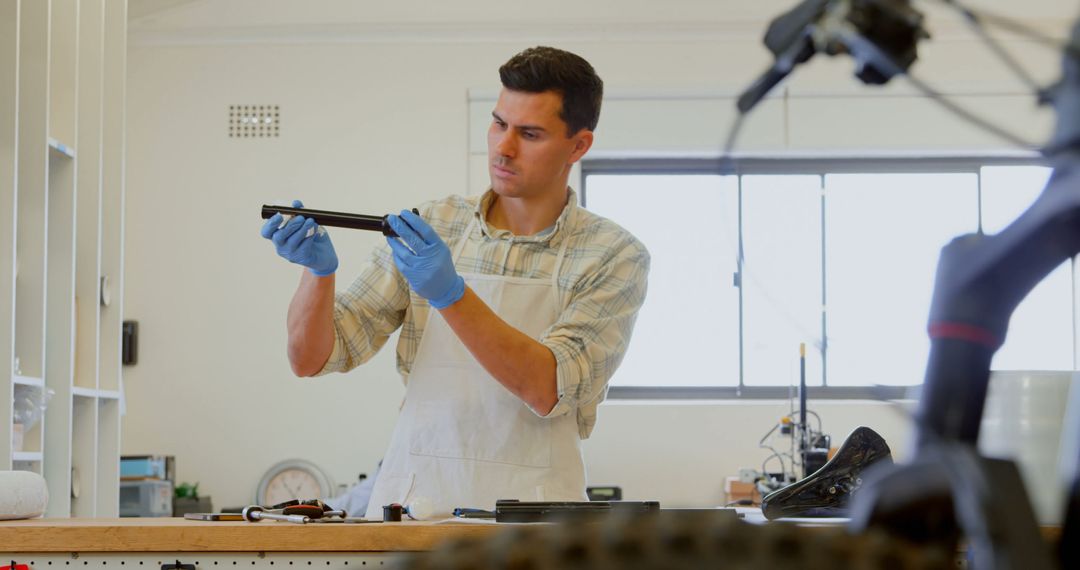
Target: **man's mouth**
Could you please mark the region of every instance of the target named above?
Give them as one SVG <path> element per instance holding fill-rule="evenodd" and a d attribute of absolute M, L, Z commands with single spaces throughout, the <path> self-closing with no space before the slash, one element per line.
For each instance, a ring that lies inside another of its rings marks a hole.
<path fill-rule="evenodd" d="M 498 164 L 493 164 L 492 166 L 494 171 L 497 176 L 504 177 L 508 177 L 516 175 L 514 171 Z"/>

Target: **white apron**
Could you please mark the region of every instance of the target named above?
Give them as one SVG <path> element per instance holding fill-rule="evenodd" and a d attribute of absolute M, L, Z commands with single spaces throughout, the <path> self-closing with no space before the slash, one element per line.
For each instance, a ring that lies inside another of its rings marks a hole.
<path fill-rule="evenodd" d="M 373 489 L 365 518 L 380 520 L 383 506 L 396 502 L 406 506 L 415 499 L 430 501 L 435 516 L 449 515 L 455 507 L 494 509 L 497 499 L 586 501 L 584 467 L 575 413 L 547 419 L 540 417 L 488 373 L 468 351 L 435 308 L 431 309 L 408 380 L 405 401 Z M 504 321 L 536 340 L 554 322 L 563 307 L 556 282 L 568 240 L 563 237 L 551 280 L 462 273 L 465 283 Z M 456 263 L 476 224 L 474 217 L 452 257 Z"/>

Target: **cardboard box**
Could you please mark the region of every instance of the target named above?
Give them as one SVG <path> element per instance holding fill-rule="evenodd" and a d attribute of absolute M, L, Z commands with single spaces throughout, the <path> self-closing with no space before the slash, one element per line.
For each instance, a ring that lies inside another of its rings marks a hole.
<path fill-rule="evenodd" d="M 729 504 L 739 501 L 750 500 L 755 507 L 761 504 L 761 496 L 754 483 L 744 482 L 737 476 L 732 476 L 725 479 L 724 488 L 726 499 L 726 503 Z"/>
<path fill-rule="evenodd" d="M 123 455 L 120 461 L 120 477 L 122 481 L 131 481 L 149 479 L 165 480 L 175 482 L 175 465 L 174 456 L 150 455 Z"/>

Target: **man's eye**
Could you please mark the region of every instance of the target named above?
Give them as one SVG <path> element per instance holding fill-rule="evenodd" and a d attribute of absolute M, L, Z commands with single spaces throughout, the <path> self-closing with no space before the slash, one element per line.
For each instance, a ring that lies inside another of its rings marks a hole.
<path fill-rule="evenodd" d="M 537 134 L 530 131 L 526 131 L 521 135 L 526 139 L 530 140 L 534 140 L 537 138 Z"/>

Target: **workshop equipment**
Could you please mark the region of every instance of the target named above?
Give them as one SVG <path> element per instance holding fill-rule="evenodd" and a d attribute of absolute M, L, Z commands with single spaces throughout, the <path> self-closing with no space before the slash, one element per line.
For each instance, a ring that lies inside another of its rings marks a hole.
<path fill-rule="evenodd" d="M 175 457 L 171 455 L 122 455 L 120 462 L 120 480 L 139 480 L 152 479 L 172 481 L 175 483 Z"/>
<path fill-rule="evenodd" d="M 720 509 L 667 515 L 667 511 L 623 516 L 619 515 L 559 524 L 508 525 L 485 537 L 461 537 L 443 542 L 430 551 L 404 553 L 393 565 L 394 570 L 504 570 L 508 568 L 539 570 L 642 570 L 737 569 L 866 570 L 886 568 L 890 570 L 948 570 L 955 567 L 955 553 L 909 543 L 880 533 L 852 536 L 839 527 L 801 528 L 787 524 L 753 524 L 741 521 L 730 513 Z"/>
<path fill-rule="evenodd" d="M 376 216 L 330 211 L 272 205 L 263 205 L 261 209 L 261 219 L 268 219 L 277 214 L 284 216 L 303 216 L 314 221 L 321 226 L 349 228 L 381 232 L 384 236 L 397 237 L 397 235 L 389 225 L 387 221 L 387 216 Z M 419 215 L 419 211 L 413 207 L 412 212 Z"/>
<path fill-rule="evenodd" d="M 182 517 L 188 520 L 205 521 L 242 521 L 246 520 L 241 513 L 185 513 Z"/>
<path fill-rule="evenodd" d="M 393 502 L 392 504 L 383 506 L 383 522 L 402 522 L 403 509 L 402 505 Z"/>
<path fill-rule="evenodd" d="M 316 519 L 333 517 L 346 518 L 347 514 L 344 510 L 334 509 L 319 499 L 306 500 L 302 501 L 297 499 L 284 502 L 272 506 L 271 509 L 275 511 L 280 510 L 282 514 L 291 515 L 302 515 L 307 516 L 312 519 Z"/>
<path fill-rule="evenodd" d="M 144 479 L 140 480 L 120 480 L 118 513 L 122 517 L 173 517 L 173 501 L 174 489 L 172 481 L 155 479 Z"/>
<path fill-rule="evenodd" d="M 806 343 L 800 343 L 799 351 L 800 356 L 799 410 L 798 433 L 798 451 L 803 469 L 802 475 L 805 479 L 824 466 L 828 460 L 828 456 L 831 440 L 830 436 L 822 433 L 820 417 L 814 414 L 818 421 L 818 431 L 814 432 L 810 429 L 807 420 L 807 414 L 811 413 L 807 407 L 808 392 L 806 378 Z"/>
<path fill-rule="evenodd" d="M 175 484 L 175 460 L 173 455 L 122 455 L 120 459 L 120 479 L 119 516 L 124 517 L 174 517 L 173 505 Z"/>
<path fill-rule="evenodd" d="M 884 439 L 870 428 L 862 426 L 855 429 L 843 443 L 833 458 L 817 471 L 797 482 L 764 496 L 761 505 L 764 516 L 770 520 L 783 517 L 840 517 L 847 516 L 849 500 L 862 484 L 862 472 L 873 465 L 893 463 L 890 449 Z"/>
<path fill-rule="evenodd" d="M 806 378 L 806 343 L 800 343 L 799 349 L 800 371 L 798 390 L 798 413 L 793 411 L 779 420 L 759 441 L 759 447 L 769 450 L 773 453 L 763 461 L 760 474 L 756 474 L 753 469 L 746 469 L 748 482 L 752 482 L 761 496 L 767 495 L 796 482 L 800 477 L 799 472 L 801 467 L 801 478 L 806 478 L 824 466 L 828 460 L 831 442 L 831 437 L 823 432 L 821 417 L 816 412 L 809 410 L 807 402 L 808 394 Z M 766 442 L 779 429 L 779 434 L 790 438 L 789 444 L 790 448 L 787 452 L 776 449 L 775 445 Z M 780 473 L 767 471 L 766 466 L 775 457 L 780 465 Z M 809 414 L 816 419 L 817 429 L 812 428 L 807 420 Z"/>
<path fill-rule="evenodd" d="M 278 504 L 268 508 L 258 505 L 252 505 L 244 508 L 242 512 L 243 519 L 250 522 L 257 522 L 261 520 L 273 520 L 303 524 L 322 519 L 347 519 L 346 511 L 333 509 L 321 500 L 315 499 L 305 501 L 293 500 Z"/>
<path fill-rule="evenodd" d="M 764 41 L 776 58 L 770 69 L 738 98 L 739 115 L 724 145 L 728 163 L 742 117 L 794 68 L 819 52 L 829 55 L 849 54 L 856 62 L 857 75 L 864 83 L 881 84 L 900 74 L 926 96 L 967 121 L 1026 150 L 1040 150 L 1054 170 L 1042 193 L 1026 211 L 996 234 L 976 233 L 959 236 L 942 248 L 937 267 L 927 328 L 931 344 L 916 420 L 916 447 L 912 458 L 903 465 L 868 473 L 866 483 L 851 507 L 851 531 L 861 533 L 882 530 L 925 544 L 954 550 L 963 536 L 970 545 L 971 566 L 982 569 L 1080 567 L 1080 473 L 1074 473 L 1056 561 L 1041 537 L 1032 507 L 1015 462 L 982 457 L 976 448 L 994 354 L 1004 342 L 1012 314 L 1027 295 L 1054 269 L 1080 253 L 1080 82 L 1080 19 L 1074 22 L 1071 35 L 1062 42 L 1009 19 L 981 14 L 955 0 L 943 3 L 964 17 L 998 58 L 1028 84 L 1037 103 L 1053 103 L 1057 116 L 1053 137 L 1041 149 L 973 113 L 909 74 L 917 42 L 927 36 L 922 27 L 923 15 L 906 0 L 805 0 L 771 22 Z M 1038 85 L 988 33 L 987 24 L 1009 29 L 1044 42 L 1062 55 L 1061 81 L 1048 87 Z"/>
<path fill-rule="evenodd" d="M 258 522 L 262 520 L 270 520 L 304 524 L 310 522 L 310 517 L 303 515 L 287 515 L 266 510 L 262 507 L 257 505 L 252 505 L 244 508 L 242 514 L 245 521 L 252 522 Z"/>
<path fill-rule="evenodd" d="M 592 517 L 598 515 L 655 513 L 660 511 L 659 501 L 588 501 L 584 502 L 568 501 L 541 501 L 497 500 L 494 519 L 498 522 L 544 522 L 572 520 Z"/>
<path fill-rule="evenodd" d="M 586 495 L 590 501 L 615 501 L 622 500 L 623 495 L 621 486 L 586 486 Z"/>

